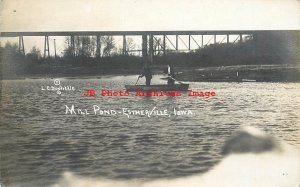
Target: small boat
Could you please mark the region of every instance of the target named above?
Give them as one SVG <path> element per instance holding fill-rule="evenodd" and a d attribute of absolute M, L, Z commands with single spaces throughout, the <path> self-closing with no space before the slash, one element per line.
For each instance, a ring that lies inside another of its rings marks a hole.
<path fill-rule="evenodd" d="M 164 84 L 152 85 L 146 86 L 148 85 L 125 85 L 126 91 L 138 91 L 136 90 L 143 91 L 187 91 L 189 87 L 189 84 L 181 83 L 183 84 L 168 85 Z"/>
<path fill-rule="evenodd" d="M 242 82 L 256 82 L 256 80 L 250 79 L 242 79 Z"/>

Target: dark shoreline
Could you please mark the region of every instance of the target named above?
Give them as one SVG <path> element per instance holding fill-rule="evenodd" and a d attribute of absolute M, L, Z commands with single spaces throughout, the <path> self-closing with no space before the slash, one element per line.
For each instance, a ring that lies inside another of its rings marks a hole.
<path fill-rule="evenodd" d="M 300 68 L 295 66 L 287 65 L 237 65 L 233 66 L 207 67 L 188 67 L 190 68 L 182 67 L 175 67 L 176 75 L 176 80 L 180 81 L 201 82 L 300 82 Z M 9 80 L 32 79 L 55 78 L 61 78 L 74 79 L 78 78 L 85 79 L 96 78 L 100 78 L 104 76 L 118 76 L 137 75 L 141 73 L 140 69 L 118 69 L 104 68 L 99 71 L 99 69 L 93 69 L 84 67 L 80 67 L 82 68 L 71 69 L 64 71 L 57 69 L 58 71 L 53 70 L 46 74 L 29 73 L 25 75 L 21 75 L 5 76 L 0 80 Z M 154 65 L 152 69 L 153 74 L 162 74 L 164 66 L 158 65 Z"/>
<path fill-rule="evenodd" d="M 177 79 L 181 81 L 209 82 L 300 82 L 300 68 L 290 65 L 238 65 L 234 66 L 227 66 L 215 67 L 199 68 L 191 70 L 182 70 L 182 74 L 177 74 Z"/>

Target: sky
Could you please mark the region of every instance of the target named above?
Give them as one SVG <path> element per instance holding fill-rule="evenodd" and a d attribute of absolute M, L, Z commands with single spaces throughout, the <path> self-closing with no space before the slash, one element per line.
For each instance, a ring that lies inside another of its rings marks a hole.
<path fill-rule="evenodd" d="M 300 0 L 25 0 L 0 0 L 0 32 L 29 31 L 130 31 L 135 30 L 139 31 L 158 30 L 293 30 L 295 29 L 300 30 Z M 43 47 L 43 37 L 35 38 L 25 37 L 25 48 L 29 48 L 35 45 L 42 49 Z M 0 38 L 2 43 L 8 40 L 17 42 L 17 38 Z M 62 48 L 64 44 L 62 39 L 57 39 L 57 45 Z"/>
<path fill-rule="evenodd" d="M 0 0 L 1 4 L 0 23 L 0 31 L 55 31 L 106 30 L 110 31 L 115 30 L 241 30 L 264 29 L 300 29 L 300 3 L 296 0 L 192 0 L 91 0 Z"/>

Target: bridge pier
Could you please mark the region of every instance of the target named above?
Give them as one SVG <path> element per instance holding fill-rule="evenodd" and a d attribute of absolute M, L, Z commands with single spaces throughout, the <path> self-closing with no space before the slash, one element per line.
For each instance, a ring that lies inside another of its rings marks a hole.
<path fill-rule="evenodd" d="M 45 56 L 50 57 L 49 41 L 49 37 L 47 36 L 45 36 L 44 47 L 44 58 L 45 58 L 47 57 Z"/>
<path fill-rule="evenodd" d="M 227 44 L 229 44 L 229 35 L 228 33 L 226 39 L 227 37 Z"/>
<path fill-rule="evenodd" d="M 166 52 L 166 35 L 163 35 L 163 53 L 165 56 Z"/>
<path fill-rule="evenodd" d="M 100 42 L 101 37 L 102 36 L 98 35 L 96 37 L 96 57 L 99 58 L 101 54 L 101 40 Z"/>
<path fill-rule="evenodd" d="M 176 41 L 175 50 L 178 51 L 178 35 L 176 35 Z"/>
<path fill-rule="evenodd" d="M 25 55 L 24 41 L 23 36 L 19 36 L 19 46 L 18 44 L 19 49 L 18 49 L 20 54 Z"/>
<path fill-rule="evenodd" d="M 188 49 L 190 52 L 191 48 L 191 44 L 190 46 L 191 42 L 191 35 L 188 35 Z"/>
<path fill-rule="evenodd" d="M 151 64 L 153 64 L 153 58 L 154 54 L 153 45 L 154 44 L 153 39 L 153 34 L 149 34 L 149 59 Z"/>
<path fill-rule="evenodd" d="M 126 55 L 127 53 L 126 39 L 126 35 L 123 35 L 123 55 Z"/>
<path fill-rule="evenodd" d="M 147 53 L 148 49 L 147 45 L 148 47 L 147 37 L 148 36 L 144 34 L 143 36 L 142 34 L 142 57 L 145 62 L 147 61 L 147 58 L 148 54 Z"/>
<path fill-rule="evenodd" d="M 70 36 L 71 42 L 71 47 L 70 45 L 71 49 L 71 53 L 72 57 L 75 57 L 75 40 L 74 35 L 72 35 Z"/>
<path fill-rule="evenodd" d="M 56 40 L 54 38 L 54 58 L 56 59 L 57 58 L 56 49 Z"/>
<path fill-rule="evenodd" d="M 242 34 L 238 35 L 240 36 L 240 43 L 244 42 L 243 41 Z"/>

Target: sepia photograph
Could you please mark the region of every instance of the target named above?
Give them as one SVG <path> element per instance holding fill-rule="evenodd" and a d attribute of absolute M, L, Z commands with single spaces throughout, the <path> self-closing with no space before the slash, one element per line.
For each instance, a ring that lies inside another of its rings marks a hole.
<path fill-rule="evenodd" d="M 295 0 L 184 0 L 25 0 L 0 0 L 0 187 L 300 187 L 300 0 Z"/>

